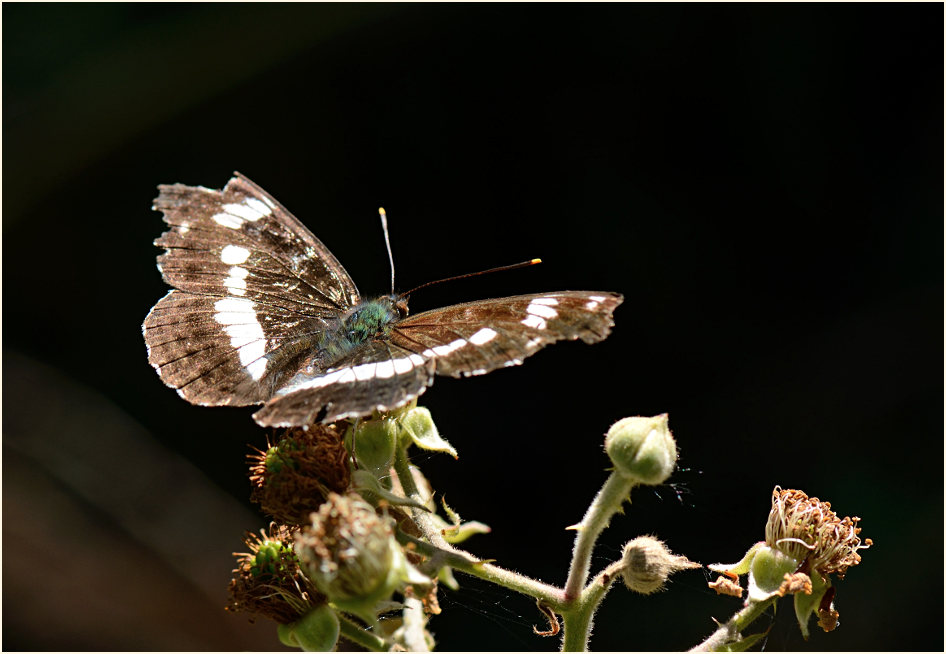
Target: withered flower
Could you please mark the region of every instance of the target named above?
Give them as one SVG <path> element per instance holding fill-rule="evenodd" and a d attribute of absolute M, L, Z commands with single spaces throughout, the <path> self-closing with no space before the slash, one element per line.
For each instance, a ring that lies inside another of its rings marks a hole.
<path fill-rule="evenodd" d="M 230 600 L 226 609 L 235 612 L 245 612 L 262 615 L 281 624 L 288 624 L 294 622 L 314 608 L 325 604 L 326 600 L 302 572 L 298 559 L 293 550 L 294 534 L 296 530 L 272 523 L 268 535 L 264 531 L 259 535 L 248 532 L 244 540 L 250 552 L 234 554 L 239 558 L 229 586 Z"/>
<path fill-rule="evenodd" d="M 349 455 L 343 444 L 345 422 L 328 425 L 313 424 L 306 430 L 299 428 L 287 429 L 276 445 L 250 455 L 252 492 L 251 500 L 257 502 L 265 512 L 281 523 L 295 525 L 308 524 L 310 513 L 317 510 L 331 492 L 346 492 L 351 482 Z"/>
<path fill-rule="evenodd" d="M 784 490 L 776 485 L 772 497 L 772 505 L 765 529 L 765 541 L 754 544 L 740 562 L 731 565 L 717 564 L 707 567 L 736 581 L 741 574 L 749 573 L 748 602 L 762 602 L 777 596 L 793 595 L 796 614 L 803 636 L 808 639 L 808 622 L 812 614 L 817 613 L 819 626 L 825 631 L 831 631 L 838 626 L 838 614 L 833 602 L 835 592 L 829 575 L 836 575 L 842 580 L 847 571 L 861 562 L 860 550 L 872 546 L 871 539 L 860 540 L 859 517 L 838 517 L 829 504 L 798 490 Z"/>

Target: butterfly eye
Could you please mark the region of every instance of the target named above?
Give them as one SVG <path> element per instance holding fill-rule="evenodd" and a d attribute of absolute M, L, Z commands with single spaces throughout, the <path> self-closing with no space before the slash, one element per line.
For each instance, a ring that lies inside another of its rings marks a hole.
<path fill-rule="evenodd" d="M 395 307 L 398 313 L 399 318 L 405 318 L 409 313 L 408 303 L 406 298 L 398 298 L 395 303 Z"/>

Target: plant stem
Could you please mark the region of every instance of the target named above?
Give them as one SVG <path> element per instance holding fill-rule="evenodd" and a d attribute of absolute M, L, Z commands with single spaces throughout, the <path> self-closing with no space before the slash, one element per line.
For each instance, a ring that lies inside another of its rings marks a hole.
<path fill-rule="evenodd" d="M 595 577 L 581 593 L 579 599 L 572 604 L 573 609 L 563 612 L 564 631 L 562 647 L 562 651 L 587 651 L 593 619 L 593 615 L 610 588 L 614 579 L 620 572 L 623 565 L 622 560 L 613 563 Z"/>
<path fill-rule="evenodd" d="M 339 612 L 338 614 L 340 630 L 340 634 L 347 639 L 372 651 L 387 651 L 390 645 L 382 638 L 358 625 L 345 615 Z"/>
<path fill-rule="evenodd" d="M 591 504 L 581 522 L 578 526 L 571 565 L 565 587 L 565 598 L 569 600 L 578 597 L 588 577 L 592 551 L 597 538 L 609 522 L 614 513 L 620 510 L 623 502 L 629 500 L 630 492 L 635 483 L 614 472 L 612 472 Z"/>
<path fill-rule="evenodd" d="M 721 625 L 714 633 L 701 643 L 690 650 L 691 652 L 716 651 L 728 643 L 737 641 L 742 631 L 765 611 L 778 597 L 776 596 L 760 602 L 751 602 L 737 613 L 727 622 Z"/>
<path fill-rule="evenodd" d="M 407 597 L 404 601 L 405 607 L 402 612 L 403 620 L 403 642 L 408 651 L 415 652 L 429 652 L 430 650 L 425 634 L 426 619 L 422 602 L 414 597 Z"/>
<path fill-rule="evenodd" d="M 559 611 L 565 606 L 562 589 L 488 563 L 483 562 L 471 554 L 447 544 L 446 547 L 438 546 L 400 531 L 396 534 L 400 542 L 412 544 L 415 551 L 421 553 L 435 561 L 437 567 L 444 565 L 526 595 L 544 602 L 554 610 Z"/>

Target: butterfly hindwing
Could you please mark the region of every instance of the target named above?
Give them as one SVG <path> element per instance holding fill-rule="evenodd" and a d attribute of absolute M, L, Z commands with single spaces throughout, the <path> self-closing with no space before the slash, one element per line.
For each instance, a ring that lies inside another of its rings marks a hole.
<path fill-rule="evenodd" d="M 316 419 L 323 422 L 331 422 L 345 418 L 368 415 L 372 412 L 390 410 L 404 405 L 424 392 L 433 381 L 434 362 L 381 338 L 366 343 L 330 370 L 315 376 L 300 375 L 285 386 L 253 417 L 260 425 L 278 427 L 309 424 Z"/>
<path fill-rule="evenodd" d="M 285 372 L 273 364 L 280 352 L 314 331 L 324 331 L 331 323 L 318 317 L 306 316 L 277 307 L 259 304 L 245 298 L 209 296 L 174 290 L 159 301 L 145 319 L 143 328 L 150 361 L 166 384 L 176 389 L 182 397 L 195 404 L 240 406 L 265 402 L 284 379 Z"/>

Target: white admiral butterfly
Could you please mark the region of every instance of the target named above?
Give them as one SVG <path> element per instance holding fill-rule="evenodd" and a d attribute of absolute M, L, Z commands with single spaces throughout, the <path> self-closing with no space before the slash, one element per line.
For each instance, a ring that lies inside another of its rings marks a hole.
<path fill-rule="evenodd" d="M 154 242 L 167 250 L 158 257 L 158 268 L 172 290 L 154 306 L 142 325 L 150 362 L 165 383 L 194 405 L 265 405 L 253 416 L 261 426 L 300 426 L 366 415 L 402 406 L 426 391 L 435 373 L 457 377 L 482 374 L 516 364 L 546 345 L 562 339 L 580 339 L 591 344 L 605 338 L 613 325 L 612 313 L 623 297 L 611 292 L 565 291 L 515 296 L 460 304 L 408 316 L 406 297 L 393 294 L 364 302 L 345 269 L 319 240 L 275 199 L 238 172 L 222 191 L 178 184 L 161 186 L 154 205 L 171 228 Z"/>

